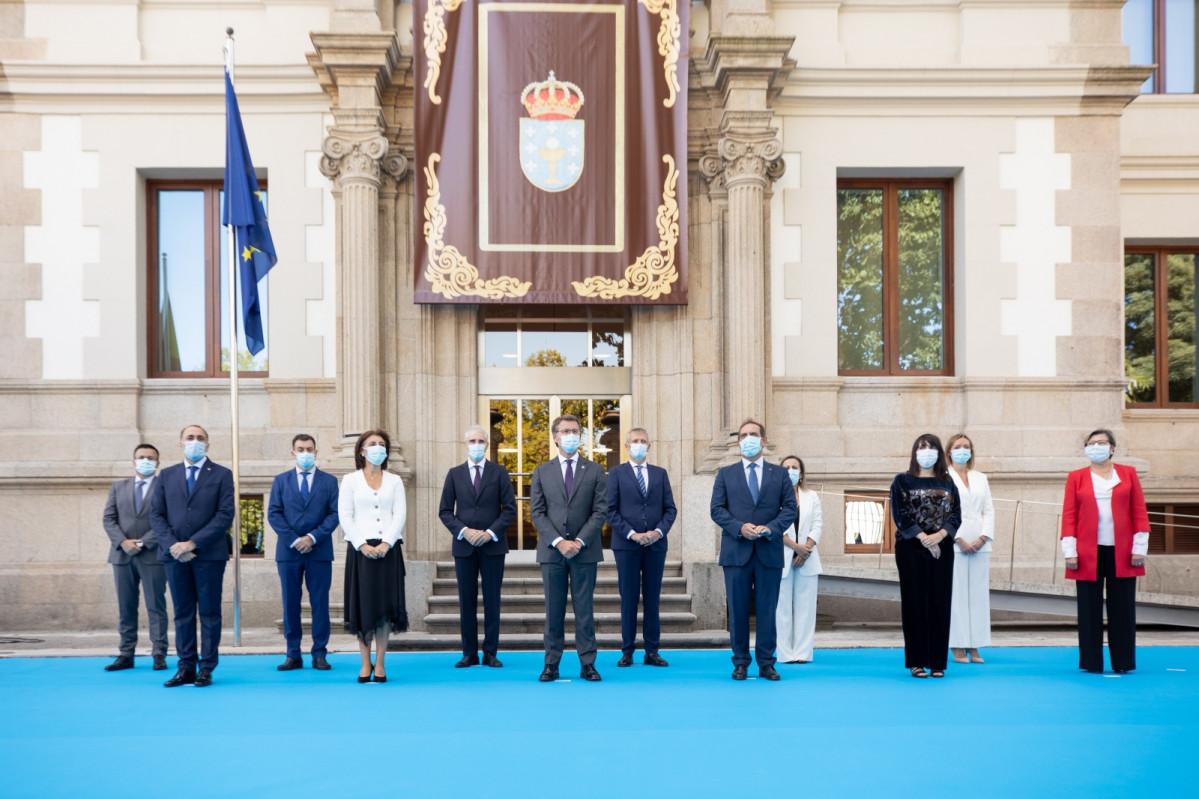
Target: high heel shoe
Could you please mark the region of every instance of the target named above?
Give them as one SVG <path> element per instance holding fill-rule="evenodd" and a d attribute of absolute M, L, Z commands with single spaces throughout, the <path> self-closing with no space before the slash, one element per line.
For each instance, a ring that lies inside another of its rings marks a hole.
<path fill-rule="evenodd" d="M 373 674 L 373 664 L 371 664 L 371 673 L 369 673 L 365 676 L 358 676 L 357 680 L 359 684 L 365 684 L 371 682 Z"/>
<path fill-rule="evenodd" d="M 372 675 L 373 679 L 375 683 L 386 683 L 387 679 L 386 675 L 380 676 L 376 675 Z"/>

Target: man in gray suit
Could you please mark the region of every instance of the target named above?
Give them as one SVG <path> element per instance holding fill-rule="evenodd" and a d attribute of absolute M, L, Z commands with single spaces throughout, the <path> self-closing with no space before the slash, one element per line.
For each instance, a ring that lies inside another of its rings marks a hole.
<path fill-rule="evenodd" d="M 111 486 L 103 516 L 103 526 L 111 542 L 108 561 L 113 567 L 119 610 L 119 656 L 104 670 L 115 671 L 133 668 L 138 634 L 138 605 L 139 583 L 144 594 L 149 622 L 154 670 L 165 670 L 167 646 L 166 580 L 164 568 L 157 558 L 159 545 L 151 528 L 149 515 L 152 489 L 159 463 L 159 452 L 153 445 L 142 443 L 135 448 L 133 455 L 134 477 L 117 481 Z"/>
<path fill-rule="evenodd" d="M 588 681 L 600 681 L 601 677 L 594 665 L 597 650 L 594 631 L 593 597 L 598 563 L 603 560 L 601 533 L 607 510 L 606 474 L 600 465 L 578 455 L 582 429 L 579 419 L 571 414 L 554 419 L 551 430 L 559 455 L 538 466 L 533 473 L 530 503 L 531 518 L 538 532 L 537 560 L 541 567 L 546 604 L 545 643 L 545 667 L 539 679 L 543 682 L 557 681 L 564 644 L 565 611 L 568 582 L 575 616 L 575 643 L 582 668 L 581 677 Z"/>

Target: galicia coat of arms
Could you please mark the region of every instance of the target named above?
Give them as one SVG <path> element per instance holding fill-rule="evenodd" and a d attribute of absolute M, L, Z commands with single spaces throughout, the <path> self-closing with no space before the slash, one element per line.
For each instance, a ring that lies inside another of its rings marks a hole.
<path fill-rule="evenodd" d="M 560 192 L 573 186 L 582 174 L 584 163 L 584 120 L 575 119 L 584 102 L 583 93 L 577 85 L 557 79 L 554 72 L 550 70 L 548 80 L 531 83 L 522 91 L 522 102 L 530 117 L 519 121 L 519 142 L 522 171 L 531 184 L 547 192 Z"/>

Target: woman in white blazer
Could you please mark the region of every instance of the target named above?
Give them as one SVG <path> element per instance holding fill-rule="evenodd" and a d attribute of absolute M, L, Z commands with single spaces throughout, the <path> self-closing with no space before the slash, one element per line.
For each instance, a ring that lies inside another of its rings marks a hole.
<path fill-rule="evenodd" d="M 813 659 L 818 575 L 822 572 L 817 547 L 822 533 L 822 512 L 819 494 L 802 487 L 806 469 L 801 459 L 796 456 L 787 456 L 780 464 L 788 471 L 795 491 L 799 514 L 794 524 L 784 535 L 783 542 L 790 551 L 785 558 L 776 613 L 777 645 L 777 660 L 781 663 L 807 663 Z"/>
<path fill-rule="evenodd" d="M 358 637 L 361 659 L 358 683 L 386 683 L 385 659 L 390 632 L 404 632 L 408 626 L 404 584 L 405 568 L 401 548 L 406 517 L 405 487 L 399 476 L 387 470 L 391 440 L 384 430 L 372 430 L 360 435 L 355 450 L 355 462 L 358 469 L 343 478 L 339 495 L 339 520 L 347 546 L 344 588 L 344 627 Z M 376 661 L 371 663 L 371 643 L 375 647 Z"/>
<path fill-rule="evenodd" d="M 995 513 L 988 480 L 985 474 L 973 469 L 975 455 L 971 439 L 962 432 L 947 438 L 951 463 L 950 474 L 958 490 L 961 506 L 962 522 L 954 542 L 955 553 L 952 593 L 949 643 L 955 663 L 984 663 L 977 648 L 990 645 L 989 584 L 990 580 L 989 557 L 994 536 Z"/>

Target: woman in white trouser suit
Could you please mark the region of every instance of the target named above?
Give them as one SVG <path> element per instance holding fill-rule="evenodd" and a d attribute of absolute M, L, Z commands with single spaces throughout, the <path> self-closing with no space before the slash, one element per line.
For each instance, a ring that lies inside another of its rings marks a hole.
<path fill-rule="evenodd" d="M 949 437 L 947 441 L 951 465 L 950 474 L 958 490 L 961 505 L 962 521 L 954 543 L 955 552 L 949 642 L 954 661 L 984 663 L 977 648 L 991 643 L 989 604 L 989 557 L 994 536 L 994 509 L 987 476 L 973 469 L 974 454 L 972 441 L 963 432 Z"/>
<path fill-rule="evenodd" d="M 799 515 L 794 525 L 785 533 L 783 541 L 789 551 L 785 556 L 776 615 L 777 641 L 777 660 L 781 663 L 807 663 L 813 659 L 814 635 L 816 621 L 817 583 L 821 568 L 817 547 L 822 531 L 822 513 L 819 495 L 803 488 L 804 464 L 797 456 L 787 456 L 781 465 L 788 470 L 796 493 Z"/>

